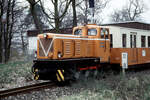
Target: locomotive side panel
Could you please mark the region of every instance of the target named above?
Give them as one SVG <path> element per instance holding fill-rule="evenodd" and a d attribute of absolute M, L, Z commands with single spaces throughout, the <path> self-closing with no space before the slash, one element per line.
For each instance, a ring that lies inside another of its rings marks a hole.
<path fill-rule="evenodd" d="M 94 40 L 88 40 L 86 43 L 86 53 L 87 57 L 95 57 L 94 54 L 94 49 L 93 51 L 94 47 Z"/>
<path fill-rule="evenodd" d="M 78 40 L 74 40 L 74 56 L 77 57 L 83 57 L 84 56 L 83 51 L 81 48 L 82 48 L 83 44 L 82 42 L 84 41 Z"/>
<path fill-rule="evenodd" d="M 106 50 L 105 48 L 104 52 L 105 50 L 104 59 L 105 62 L 109 61 L 110 63 L 110 41 L 108 39 L 106 42 Z"/>
<path fill-rule="evenodd" d="M 93 54 L 97 57 L 100 57 L 100 61 L 103 62 L 108 62 L 109 60 L 110 55 L 110 51 L 109 40 L 99 40 L 101 41 L 97 40 L 99 41 L 95 41 L 95 49 L 94 50 L 95 54 Z"/>
<path fill-rule="evenodd" d="M 53 59 L 73 58 L 77 58 L 90 57 L 88 58 L 93 57 L 101 57 L 99 56 L 94 55 L 96 54 L 96 53 L 101 51 L 101 48 L 100 51 L 97 51 L 95 47 L 96 47 L 95 44 L 96 46 L 95 40 L 78 40 L 72 39 L 74 40 L 69 39 L 71 40 L 67 39 L 69 40 L 63 39 L 56 39 L 54 42 L 54 50 Z M 58 58 L 58 53 L 61 53 L 62 57 L 60 58 Z M 100 53 L 101 56 L 104 53 Z"/>
<path fill-rule="evenodd" d="M 63 58 L 72 58 L 74 55 L 74 45 L 73 40 L 68 40 L 70 39 L 66 40 L 68 39 L 64 40 L 62 40 L 63 44 L 62 47 L 63 45 Z"/>
<path fill-rule="evenodd" d="M 58 59 L 58 53 L 62 53 L 60 54 L 63 55 L 63 48 L 62 44 L 63 46 L 63 41 L 60 39 L 55 39 L 54 42 L 54 48 L 53 46 L 54 50 L 53 55 L 53 59 Z"/>

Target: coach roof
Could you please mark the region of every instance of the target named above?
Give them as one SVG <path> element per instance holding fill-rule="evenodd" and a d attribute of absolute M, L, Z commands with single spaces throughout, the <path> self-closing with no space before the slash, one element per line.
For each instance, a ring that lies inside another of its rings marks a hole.
<path fill-rule="evenodd" d="M 113 23 L 103 24 L 100 26 L 116 26 L 130 28 L 139 29 L 146 30 L 150 30 L 150 24 L 149 23 L 139 22 L 133 21 L 129 21 L 127 22 L 123 22 Z"/>

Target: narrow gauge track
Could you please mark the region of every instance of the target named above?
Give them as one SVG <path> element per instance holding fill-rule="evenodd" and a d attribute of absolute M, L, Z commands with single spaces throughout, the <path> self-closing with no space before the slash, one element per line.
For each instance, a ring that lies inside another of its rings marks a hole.
<path fill-rule="evenodd" d="M 0 99 L 6 97 L 19 94 L 25 93 L 33 91 L 40 90 L 46 88 L 48 88 L 56 86 L 55 83 L 49 82 L 43 82 L 45 83 L 40 83 L 26 86 L 17 88 L 9 89 L 8 90 L 0 91 Z"/>

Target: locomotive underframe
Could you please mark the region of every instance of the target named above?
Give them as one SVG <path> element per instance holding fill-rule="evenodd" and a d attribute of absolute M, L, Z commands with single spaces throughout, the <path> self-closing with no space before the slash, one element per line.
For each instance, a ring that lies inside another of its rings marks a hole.
<path fill-rule="evenodd" d="M 37 75 L 38 73 L 39 77 L 38 79 L 41 80 L 49 80 L 56 81 L 57 79 L 57 78 L 56 74 L 58 70 L 62 70 L 60 71 L 64 70 L 64 74 L 65 80 L 72 78 L 73 73 L 72 71 L 76 72 L 80 70 L 80 68 L 87 68 L 91 66 L 98 66 L 100 63 L 100 58 L 79 58 L 75 59 L 71 59 L 55 60 L 43 59 L 39 59 L 32 61 L 34 62 L 34 66 L 33 64 L 32 69 L 38 69 Z"/>

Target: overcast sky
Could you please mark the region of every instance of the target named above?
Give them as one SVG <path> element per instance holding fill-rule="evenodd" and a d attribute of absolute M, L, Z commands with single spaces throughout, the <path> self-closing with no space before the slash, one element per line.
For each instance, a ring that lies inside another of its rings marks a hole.
<path fill-rule="evenodd" d="M 109 17 L 111 14 L 111 12 L 112 14 L 115 9 L 119 9 L 126 4 L 128 0 L 111 0 L 110 2 L 104 10 L 102 14 L 103 16 L 104 14 L 103 18 L 104 16 L 103 21 L 104 19 L 103 23 L 109 23 L 110 22 L 110 18 Z M 143 0 L 147 7 L 147 11 L 142 15 L 142 20 L 143 22 L 150 23 L 150 8 L 149 3 L 150 5 L 150 0 Z M 49 2 L 45 2 L 46 5 L 49 6 L 50 6 L 50 3 Z M 49 0 L 43 0 L 46 1 L 51 1 Z M 23 1 L 27 1 L 25 0 L 20 0 Z"/>
<path fill-rule="evenodd" d="M 111 14 L 111 12 L 112 14 L 115 9 L 119 9 L 120 8 L 126 4 L 128 0 L 111 0 L 111 1 L 104 10 L 103 12 L 104 16 L 110 16 Z M 150 8 L 149 3 L 150 5 L 150 0 L 143 0 L 146 5 L 147 3 L 146 7 L 147 6 L 146 12 L 142 14 L 142 21 L 148 23 L 150 23 Z M 105 17 L 103 24 L 104 23 L 109 23 L 109 19 L 111 19 L 109 17 Z"/>

